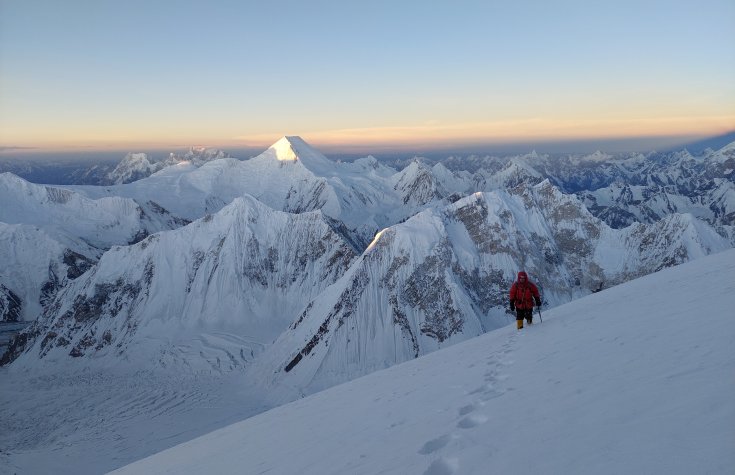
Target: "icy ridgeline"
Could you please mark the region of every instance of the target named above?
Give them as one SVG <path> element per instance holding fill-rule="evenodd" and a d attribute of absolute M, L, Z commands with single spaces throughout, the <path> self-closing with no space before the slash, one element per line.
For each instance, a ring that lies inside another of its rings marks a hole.
<path fill-rule="evenodd" d="M 216 149 L 201 147 L 191 147 L 185 154 L 175 153 L 170 153 L 168 157 L 164 160 L 158 161 L 152 161 L 146 153 L 129 153 L 116 165 L 114 169 L 107 173 L 101 184 L 105 185 L 130 183 L 145 178 L 167 167 L 174 165 L 185 165 L 193 167 L 198 167 L 210 161 L 230 157 L 226 152 Z"/>
<path fill-rule="evenodd" d="M 72 188 L 94 199 L 104 196 L 121 196 L 131 198 L 139 203 L 154 202 L 179 217 L 192 220 L 217 211 L 237 197 L 247 193 L 274 209 L 294 213 L 300 213 L 319 209 L 326 215 L 339 221 L 344 230 L 362 251 L 378 229 L 397 223 L 431 204 L 405 196 L 407 192 L 397 187 L 397 180 L 406 184 L 405 172 L 398 172 L 382 165 L 374 158 L 368 157 L 349 163 L 335 163 L 298 137 L 283 137 L 260 155 L 245 161 L 227 158 L 210 161 L 197 168 L 182 164 L 167 167 L 149 177 L 128 184 L 106 187 L 77 186 Z M 410 186 L 408 191 L 421 192 Z"/>
<path fill-rule="evenodd" d="M 151 203 L 140 205 L 133 200 L 113 196 L 92 200 L 79 193 L 70 190 L 30 183 L 9 173 L 2 173 L 0 177 L 0 306 L 0 321 L 33 321 L 53 299 L 59 289 L 89 269 L 107 249 L 115 245 L 125 245 L 139 240 L 152 233 L 181 226 L 187 222 L 175 218 Z M 6 306 L 2 302 L 10 302 L 15 304 Z"/>
<path fill-rule="evenodd" d="M 729 242 L 702 222 L 685 215 L 672 215 L 658 223 L 613 230 L 593 216 L 572 196 L 562 194 L 546 181 L 532 187 L 522 186 L 510 192 L 478 193 L 447 206 L 423 211 L 404 223 L 383 230 L 358 260 L 352 247 L 320 211 L 298 214 L 274 211 L 253 198 L 239 198 L 218 212 L 177 230 L 152 235 L 136 245 L 110 249 L 95 267 L 68 285 L 48 307 L 39 320 L 20 335 L 2 361 L 6 363 L 20 357 L 15 366 L 37 367 L 40 359 L 69 364 L 69 359 L 84 357 L 79 366 L 117 363 L 118 359 L 142 361 L 149 366 L 178 362 L 188 369 L 226 371 L 247 365 L 275 339 L 279 338 L 252 370 L 267 384 L 285 384 L 309 393 L 470 338 L 505 324 L 506 295 L 518 269 L 525 268 L 541 283 L 547 305 L 558 305 L 588 293 L 678 263 L 729 248 Z M 227 341 L 207 342 L 217 333 L 248 336 Z M 192 341 L 205 341 L 206 351 Z"/>
<path fill-rule="evenodd" d="M 4 363 L 26 351 L 15 366 L 37 367 L 38 358 L 55 361 L 88 355 L 95 356 L 90 364 L 114 366 L 119 359 L 140 363 L 144 367 L 178 363 L 191 370 L 231 370 L 245 365 L 291 323 L 304 304 L 345 273 L 355 256 L 354 250 L 330 226 L 319 211 L 297 215 L 275 211 L 248 196 L 235 200 L 219 212 L 177 230 L 153 235 L 134 245 L 114 248 L 104 254 L 97 265 L 67 286 L 39 319 L 12 344 Z"/>
<path fill-rule="evenodd" d="M 543 321 L 520 331 L 508 327 L 280 407 L 173 448 L 124 468 L 114 473 L 298 473 L 403 474 L 574 473 L 618 474 L 623 473 L 729 473 L 735 465 L 735 380 L 735 320 L 731 314 L 735 304 L 735 249 L 634 280 L 543 313 Z"/>
<path fill-rule="evenodd" d="M 654 222 L 673 212 L 691 213 L 717 227 L 735 224 L 735 142 L 716 151 L 708 150 L 700 157 L 694 157 L 685 150 L 678 152 L 650 157 L 636 157 L 625 160 L 611 160 L 597 172 L 598 176 L 606 167 L 615 166 L 620 174 L 613 180 L 602 178 L 602 186 L 577 191 L 591 212 L 615 227 L 623 227 L 635 222 Z"/>
<path fill-rule="evenodd" d="M 474 336 L 503 324 L 506 293 L 518 268 L 526 268 L 542 286 L 547 303 L 555 305 L 658 269 L 731 247 L 726 239 L 692 216 L 673 214 L 651 225 L 639 224 L 614 231 L 589 213 L 573 195 L 565 195 L 545 180 L 532 187 L 522 183 L 506 192 L 479 193 L 442 207 L 439 198 L 452 185 L 449 172 L 439 164 L 430 169 L 417 162 L 395 175 L 370 158 L 350 164 L 334 164 L 299 138 L 286 136 L 259 156 L 243 163 L 230 158 L 211 161 L 194 170 L 171 167 L 151 177 L 121 187 L 75 188 L 90 195 L 121 194 L 129 198 L 110 197 L 91 200 L 69 190 L 43 187 L 15 179 L 39 197 L 21 203 L 46 219 L 74 223 L 61 217 L 72 212 L 58 206 L 79 202 L 92 210 L 99 203 L 126 203 L 135 216 L 149 216 L 136 203 L 145 203 L 149 209 L 164 210 L 158 202 L 194 217 L 212 208 L 220 211 L 175 232 L 154 235 L 136 245 L 108 250 L 99 266 L 70 283 L 59 299 L 45 298 L 42 318 L 20 336 L 2 361 L 8 363 L 25 351 L 25 365 L 37 358 L 63 359 L 86 357 L 127 360 L 144 353 L 149 363 L 180 361 L 196 370 L 202 366 L 224 372 L 243 365 L 280 334 L 280 340 L 258 365 L 268 385 L 283 380 L 300 391 L 313 391 Z M 384 231 L 352 267 L 358 240 L 347 225 L 361 216 L 371 222 L 394 219 L 424 206 L 431 209 Z M 82 223 L 65 232 L 88 244 L 99 226 L 84 229 Z M 523 168 L 517 159 L 510 164 L 500 183 L 512 183 Z M 41 257 L 35 282 L 38 290 L 54 257 Z M 244 193 L 247 188 L 272 207 L 303 215 L 276 213 Z M 4 301 L 12 312 L 18 294 L 8 285 Z M 246 339 L 210 337 L 217 332 L 246 335 Z M 100 227 L 114 237 L 116 228 Z M 65 199 L 42 201 L 57 194 Z M 302 229 L 316 222 L 319 229 Z M 132 230 L 142 226 L 133 218 Z M 12 249 L 14 258 L 26 255 Z M 235 199 L 224 209 L 218 205 Z"/>
<path fill-rule="evenodd" d="M 485 191 L 527 183 L 535 184 L 547 179 L 565 193 L 576 193 L 585 203 L 590 211 L 613 227 L 622 228 L 635 222 L 652 223 L 672 213 L 691 213 L 716 227 L 735 225 L 735 142 L 715 151 L 709 150 L 698 156 L 693 156 L 687 151 L 661 153 L 609 155 L 599 152 L 588 155 L 554 157 L 533 153 L 510 158 L 482 157 L 449 158 L 440 162 L 450 169 L 453 178 L 460 178 L 463 183 L 473 183 L 472 191 Z M 443 173 L 435 173 L 436 177 L 447 175 Z M 732 228 L 721 231 L 732 233 Z"/>
<path fill-rule="evenodd" d="M 507 294 L 518 269 L 526 269 L 541 286 L 546 305 L 554 306 L 660 269 L 730 248 L 728 240 L 715 233 L 707 224 L 687 215 L 672 215 L 654 225 L 639 224 L 620 230 L 612 229 L 589 213 L 573 196 L 563 194 L 546 181 L 532 187 L 522 186 L 508 192 L 478 193 L 446 207 L 427 210 L 400 224 L 382 231 L 342 278 L 310 302 L 296 321 L 255 364 L 255 370 L 267 384 L 285 384 L 301 392 L 310 393 L 416 357 L 507 324 Z"/>
<path fill-rule="evenodd" d="M 245 162 L 214 155 L 196 167 L 189 161 L 180 161 L 147 178 L 128 184 L 105 187 L 92 186 L 54 187 L 32 184 L 9 173 L 0 174 L 0 198 L 4 205 L 0 210 L 0 260 L 0 321 L 34 320 L 44 311 L 58 290 L 90 267 L 111 246 L 134 243 L 157 231 L 174 229 L 218 211 L 239 197 L 255 194 L 258 199 L 274 209 L 295 213 L 323 210 L 326 220 L 359 252 L 366 246 L 380 224 L 385 226 L 406 218 L 415 208 L 394 206 L 390 199 L 385 203 L 380 199 L 390 195 L 389 178 L 395 173 L 370 158 L 339 166 L 339 174 L 330 168 L 338 166 L 297 138 L 283 138 L 261 155 Z M 348 204 L 354 200 L 373 201 L 374 209 Z M 357 210 L 345 218 L 342 208 L 350 210 L 352 206 Z M 397 216 L 384 218 L 382 209 Z M 345 221 L 355 224 L 353 229 L 346 228 Z M 307 166 L 327 176 L 317 176 Z M 377 222 L 370 217 L 377 213 Z"/>
<path fill-rule="evenodd" d="M 400 222 L 424 209 L 448 204 L 474 192 L 516 188 L 549 181 L 562 190 L 576 191 L 593 213 L 615 227 L 635 219 L 652 224 L 674 213 L 691 213 L 711 224 L 734 244 L 735 195 L 733 145 L 697 158 L 685 153 L 612 157 L 601 154 L 554 159 L 534 154 L 504 159 L 467 159 L 461 164 L 474 171 L 448 169 L 442 162 L 431 167 L 417 160 L 397 173 L 370 156 L 351 163 L 334 163 L 298 137 L 284 137 L 263 153 L 251 160 L 239 161 L 215 150 L 193 150 L 184 156 L 169 156 L 168 166 L 149 177 L 124 185 L 56 188 L 33 185 L 10 174 L 0 175 L 4 203 L 11 203 L 0 211 L 0 237 L 8 254 L 1 257 L 7 271 L 0 274 L 0 321 L 36 319 L 59 289 L 89 267 L 108 247 L 138 241 L 151 232 L 175 228 L 221 209 L 237 197 L 250 194 L 274 209 L 295 213 L 320 209 L 334 227 L 358 252 L 364 250 L 378 230 Z M 457 168 L 460 163 L 449 158 L 445 164 Z M 27 271 L 16 258 L 26 256 Z M 614 183 L 616 179 L 630 184 L 623 186 Z"/>

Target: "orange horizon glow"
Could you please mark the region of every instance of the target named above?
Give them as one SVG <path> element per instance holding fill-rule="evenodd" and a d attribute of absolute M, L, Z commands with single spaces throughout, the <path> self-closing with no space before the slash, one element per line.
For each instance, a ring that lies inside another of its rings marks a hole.
<path fill-rule="evenodd" d="M 139 134 L 132 130 L 124 133 L 117 129 L 113 132 L 102 129 L 94 131 L 94 135 L 87 135 L 79 131 L 58 130 L 40 141 L 36 133 L 34 139 L 18 136 L 15 141 L 6 133 L 0 139 L 0 147 L 19 153 L 42 150 L 61 151 L 186 148 L 193 146 L 252 148 L 267 148 L 284 135 L 299 135 L 316 147 L 352 149 L 392 149 L 399 150 L 416 147 L 464 146 L 478 144 L 504 144 L 540 141 L 550 142 L 631 139 L 651 137 L 673 138 L 715 136 L 735 130 L 735 115 L 724 116 L 623 119 L 593 119 L 589 120 L 569 119 L 555 120 L 543 118 L 447 124 L 433 122 L 416 125 L 310 130 L 299 131 L 289 130 L 217 137 L 210 133 L 198 135 L 195 130 L 173 134 L 148 130 Z"/>
<path fill-rule="evenodd" d="M 146 10 L 132 9 L 119 2 L 95 2 L 95 9 L 83 2 L 46 2 L 41 10 L 34 2 L 4 2 L 0 24 L 0 154 L 45 150 L 75 151 L 165 150 L 199 144 L 225 149 L 265 149 L 285 135 L 299 135 L 319 150 L 337 152 L 410 151 L 541 143 L 626 141 L 629 147 L 686 143 L 678 138 L 713 137 L 735 130 L 735 51 L 733 39 L 734 1 L 714 0 L 705 7 L 693 2 L 673 2 L 664 9 L 657 2 L 572 2 L 564 9 L 541 2 L 532 9 L 521 2 L 475 2 L 459 6 L 455 2 L 370 4 L 293 2 L 286 16 L 277 2 L 228 2 L 227 8 L 202 2 L 184 2 L 173 10 L 167 2 L 148 2 Z M 182 24 L 217 25 L 216 34 L 192 35 Z"/>

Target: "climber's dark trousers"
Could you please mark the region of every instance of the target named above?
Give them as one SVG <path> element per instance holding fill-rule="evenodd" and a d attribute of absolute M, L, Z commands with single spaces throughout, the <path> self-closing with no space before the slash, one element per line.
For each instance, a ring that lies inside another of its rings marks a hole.
<path fill-rule="evenodd" d="M 528 323 L 532 323 L 533 311 L 533 309 L 518 309 L 517 307 L 516 312 L 516 319 L 517 321 L 521 321 L 525 319 Z"/>

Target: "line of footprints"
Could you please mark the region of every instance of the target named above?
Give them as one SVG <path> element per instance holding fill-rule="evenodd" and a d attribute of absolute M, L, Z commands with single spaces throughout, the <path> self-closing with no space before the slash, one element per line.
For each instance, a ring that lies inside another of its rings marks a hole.
<path fill-rule="evenodd" d="M 513 361 L 507 358 L 518 335 L 513 332 L 504 345 L 496 352 L 490 355 L 487 359 L 488 370 L 484 375 L 484 383 L 467 394 L 472 397 L 472 402 L 457 409 L 457 422 L 456 426 L 458 430 L 427 441 L 417 453 L 429 456 L 438 456 L 429 466 L 423 475 L 452 475 L 458 472 L 460 464 L 458 458 L 449 456 L 442 456 L 443 449 L 453 441 L 459 442 L 462 438 L 464 431 L 471 430 L 485 423 L 489 420 L 488 416 L 479 411 L 487 401 L 499 397 L 508 390 L 501 386 L 503 381 L 508 378 L 501 371 L 502 367 L 511 365 Z"/>

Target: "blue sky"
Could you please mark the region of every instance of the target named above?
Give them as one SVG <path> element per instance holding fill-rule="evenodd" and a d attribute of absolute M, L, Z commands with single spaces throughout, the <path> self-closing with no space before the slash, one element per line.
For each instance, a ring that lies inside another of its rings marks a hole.
<path fill-rule="evenodd" d="M 735 129 L 735 1 L 506 2 L 320 1 L 23 1 L 0 0 L 0 146 L 55 148 L 95 147 L 104 148 L 168 147 L 192 145 L 243 146 L 267 145 L 283 135 L 301 135 L 315 145 L 387 148 L 426 145 L 609 139 L 657 136 L 664 138 L 713 135 Z"/>

